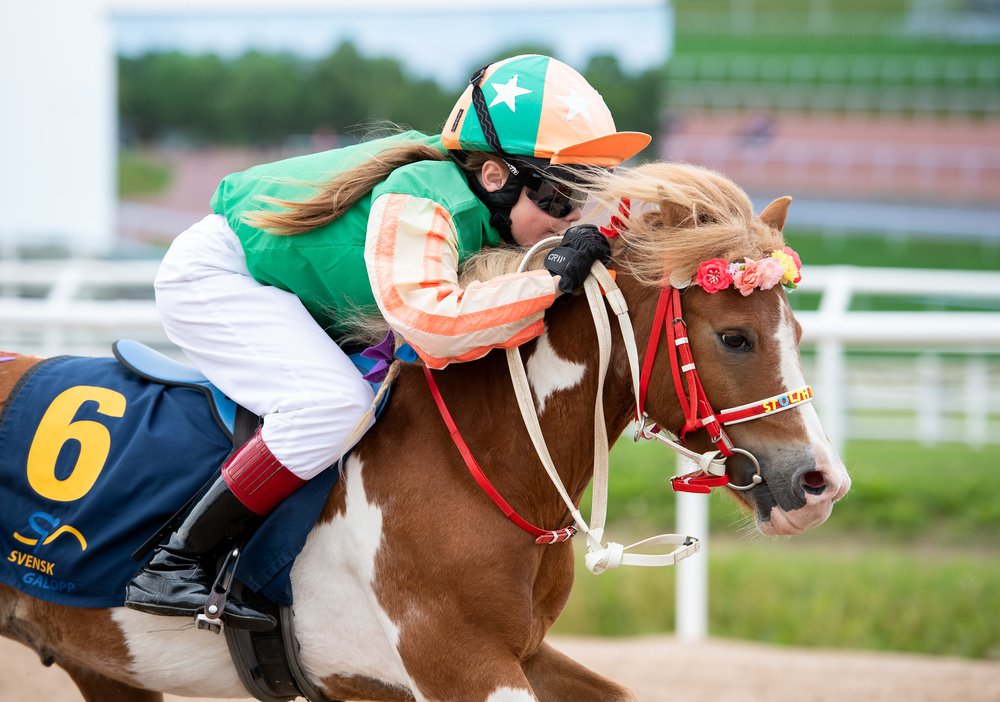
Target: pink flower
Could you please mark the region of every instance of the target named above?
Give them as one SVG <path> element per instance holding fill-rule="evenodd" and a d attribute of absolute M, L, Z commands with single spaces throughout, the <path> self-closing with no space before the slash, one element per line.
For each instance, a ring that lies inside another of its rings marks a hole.
<path fill-rule="evenodd" d="M 762 290 L 768 290 L 779 284 L 786 273 L 786 267 L 782 261 L 772 257 L 769 257 L 758 262 L 758 287 Z"/>
<path fill-rule="evenodd" d="M 742 267 L 734 276 L 734 283 L 743 296 L 749 296 L 758 285 L 759 281 L 760 268 L 758 262 L 746 257 L 745 262 Z"/>
<path fill-rule="evenodd" d="M 708 293 L 713 294 L 728 287 L 734 281 L 728 269 L 729 265 L 724 259 L 716 258 L 701 263 L 698 268 L 695 278 L 695 283 L 702 288 Z"/>

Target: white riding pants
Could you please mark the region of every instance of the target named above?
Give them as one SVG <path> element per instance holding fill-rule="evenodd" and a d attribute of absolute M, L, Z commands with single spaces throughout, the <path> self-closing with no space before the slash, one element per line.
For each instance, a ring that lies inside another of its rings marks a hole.
<path fill-rule="evenodd" d="M 338 459 L 352 447 L 347 443 L 373 399 L 372 389 L 342 350 L 321 328 L 295 295 L 275 287 L 260 284 L 251 277 L 240 242 L 222 215 L 210 215 L 178 236 L 167 251 L 155 280 L 156 302 L 166 334 L 216 386 L 237 403 L 263 417 L 262 438 L 275 457 L 296 476 L 308 480 Z"/>

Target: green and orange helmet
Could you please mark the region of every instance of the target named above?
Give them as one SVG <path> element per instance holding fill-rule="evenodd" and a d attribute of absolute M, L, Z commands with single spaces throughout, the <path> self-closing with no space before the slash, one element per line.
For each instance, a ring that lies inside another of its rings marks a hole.
<path fill-rule="evenodd" d="M 650 143 L 652 137 L 642 132 L 617 132 L 611 114 L 602 97 L 577 71 L 556 59 L 539 55 L 520 55 L 493 63 L 477 72 L 451 112 L 442 132 L 443 146 L 451 152 L 484 151 L 537 163 L 541 161 L 554 165 L 614 167 L 638 153 Z"/>

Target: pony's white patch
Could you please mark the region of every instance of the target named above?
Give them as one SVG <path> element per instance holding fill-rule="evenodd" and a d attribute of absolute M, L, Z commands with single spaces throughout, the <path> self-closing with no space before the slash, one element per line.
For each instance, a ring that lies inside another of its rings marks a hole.
<path fill-rule="evenodd" d="M 543 413 L 547 398 L 557 391 L 570 389 L 581 383 L 586 371 L 586 366 L 560 357 L 550 343 L 548 334 L 544 333 L 540 336 L 532 353 L 526 364 L 526 368 L 529 381 L 537 399 L 539 414 Z"/>
<path fill-rule="evenodd" d="M 785 298 L 780 296 L 780 319 L 775 335 L 779 352 L 779 370 L 785 390 L 793 390 L 807 386 L 802 370 L 797 345 L 797 338 L 790 308 Z M 802 418 L 818 469 L 826 469 L 829 478 L 838 480 L 839 484 L 836 488 L 849 484 L 849 478 L 842 462 L 837 455 L 822 426 L 818 415 L 812 403 L 802 403 L 795 412 Z"/>
<path fill-rule="evenodd" d="M 380 508 L 367 500 L 362 479 L 362 462 L 350 457 L 341 476 L 346 488 L 346 512 L 312 530 L 291 574 L 295 599 L 293 609 L 296 634 L 301 646 L 301 660 L 304 669 L 313 680 L 332 675 L 363 676 L 408 689 L 414 688 L 398 654 L 399 628 L 381 607 L 374 592 L 375 560 L 382 541 L 383 514 Z"/>
<path fill-rule="evenodd" d="M 195 629 L 193 619 L 155 616 L 124 608 L 118 608 L 111 611 L 112 618 L 122 631 L 133 664 L 128 669 L 146 688 L 183 696 L 226 697 L 243 697 L 246 692 L 232 664 L 225 637 Z"/>
<path fill-rule="evenodd" d="M 382 540 L 382 511 L 368 500 L 363 487 L 361 461 L 348 459 L 342 478 L 347 490 L 346 513 L 313 529 L 292 569 L 294 622 L 303 668 L 313 682 L 330 675 L 369 677 L 404 689 L 415 689 L 397 652 L 400 630 L 379 605 L 374 591 L 375 559 Z M 146 687 L 182 696 L 221 697 L 244 697 L 246 692 L 232 664 L 225 638 L 194 629 L 193 622 L 181 618 L 152 616 L 126 609 L 115 609 L 111 615 L 122 630 L 133 661 L 131 671 Z"/>
<path fill-rule="evenodd" d="M 487 702 L 537 702 L 537 697 L 528 690 L 506 687 L 495 690 L 487 699 Z"/>

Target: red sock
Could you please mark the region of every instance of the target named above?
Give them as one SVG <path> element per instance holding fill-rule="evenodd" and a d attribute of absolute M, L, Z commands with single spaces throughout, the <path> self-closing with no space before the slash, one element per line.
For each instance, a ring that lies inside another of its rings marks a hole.
<path fill-rule="evenodd" d="M 232 455 L 222 467 L 222 476 L 232 492 L 248 509 L 261 516 L 266 516 L 282 501 L 302 486 L 306 481 L 294 474 L 278 461 L 265 444 L 259 429 L 252 438 Z"/>

